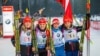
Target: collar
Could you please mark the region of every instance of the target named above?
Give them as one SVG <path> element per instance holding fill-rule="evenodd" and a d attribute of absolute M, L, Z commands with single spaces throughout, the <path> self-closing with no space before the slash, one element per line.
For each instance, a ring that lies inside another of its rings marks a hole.
<path fill-rule="evenodd" d="M 52 31 L 56 32 L 61 29 L 58 28 L 56 29 L 53 27 L 52 27 Z"/>

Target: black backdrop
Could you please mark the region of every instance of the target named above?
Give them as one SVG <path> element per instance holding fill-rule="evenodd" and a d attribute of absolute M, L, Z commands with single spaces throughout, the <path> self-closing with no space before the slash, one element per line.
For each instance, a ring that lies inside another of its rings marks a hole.
<path fill-rule="evenodd" d="M 59 15 L 63 14 L 63 10 L 60 4 L 56 2 L 54 1 L 56 0 L 22 0 L 22 6 L 21 6 L 24 13 L 26 8 L 30 8 L 30 12 L 32 12 L 30 14 L 32 15 L 37 11 L 42 8 L 45 7 L 46 9 L 43 13 L 44 16 L 61 16 Z M 86 2 L 86 0 L 71 0 L 73 9 L 73 13 L 76 14 L 86 14 L 86 9 L 85 8 L 86 4 L 85 6 Z M 91 14 L 100 14 L 100 0 L 91 0 Z M 19 8 L 19 0 L 8 0 L 6 4 L 5 5 L 13 5 L 16 12 Z M 0 8 L 2 4 L 3 5 L 5 4 L 3 4 L 2 0 L 0 0 Z M 0 15 L 1 13 L 1 7 L 0 9 Z"/>

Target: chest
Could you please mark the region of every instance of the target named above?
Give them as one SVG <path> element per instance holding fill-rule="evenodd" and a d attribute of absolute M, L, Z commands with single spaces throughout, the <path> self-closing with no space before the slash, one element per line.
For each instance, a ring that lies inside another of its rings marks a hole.
<path fill-rule="evenodd" d="M 21 31 L 21 35 L 20 33 L 21 38 L 32 38 L 31 33 L 31 31 L 29 30 L 27 31 Z"/>
<path fill-rule="evenodd" d="M 54 32 L 54 30 L 52 34 L 54 39 L 62 38 L 62 32 L 60 31 Z"/>
<path fill-rule="evenodd" d="M 37 31 L 37 35 L 36 33 L 37 39 L 42 39 L 40 40 L 45 39 L 47 38 L 45 30 L 44 32 Z"/>
<path fill-rule="evenodd" d="M 64 33 L 64 37 L 71 38 L 75 38 L 77 34 L 76 35 L 76 30 L 72 30 L 74 29 L 70 30 L 64 30 L 63 35 Z"/>

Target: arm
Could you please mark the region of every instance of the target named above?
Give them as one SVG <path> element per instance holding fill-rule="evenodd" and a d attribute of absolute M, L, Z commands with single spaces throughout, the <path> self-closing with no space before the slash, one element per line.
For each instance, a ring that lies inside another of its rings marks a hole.
<path fill-rule="evenodd" d="M 15 39 L 14 35 L 11 39 L 11 42 L 14 47 L 15 47 Z"/>
<path fill-rule="evenodd" d="M 86 19 L 85 24 L 85 30 L 88 30 L 90 26 L 90 22 L 89 19 Z M 77 26 L 75 27 L 74 25 L 74 27 L 78 33 L 79 32 L 82 31 L 83 26 Z"/>
<path fill-rule="evenodd" d="M 11 41 L 14 47 L 15 45 L 15 37 L 14 35 L 11 39 Z M 22 23 L 19 27 L 19 33 L 20 35 L 21 29 Z M 13 31 L 15 32 L 15 30 Z M 15 33 L 15 34 L 16 34 L 17 33 Z"/>

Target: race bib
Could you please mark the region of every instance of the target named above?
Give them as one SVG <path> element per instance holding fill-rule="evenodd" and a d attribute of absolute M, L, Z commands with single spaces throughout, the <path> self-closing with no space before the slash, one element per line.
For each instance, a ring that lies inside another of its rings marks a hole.
<path fill-rule="evenodd" d="M 31 38 L 27 37 L 25 37 L 24 40 L 26 42 L 30 42 L 31 40 Z"/>
<path fill-rule="evenodd" d="M 31 42 L 32 37 L 30 31 L 24 32 L 23 30 L 20 37 L 20 40 L 21 44 L 30 44 Z"/>
<path fill-rule="evenodd" d="M 46 43 L 46 39 L 39 39 L 38 42 L 38 44 L 45 44 Z"/>

